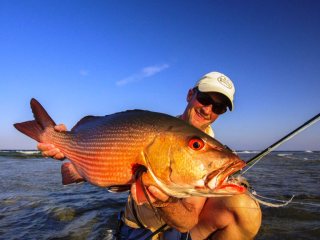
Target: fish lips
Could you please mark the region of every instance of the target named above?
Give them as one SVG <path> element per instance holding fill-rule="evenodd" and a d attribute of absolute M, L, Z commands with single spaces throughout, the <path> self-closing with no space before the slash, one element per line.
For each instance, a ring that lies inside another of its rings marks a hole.
<path fill-rule="evenodd" d="M 216 190 L 220 188 L 223 188 L 224 184 L 230 188 L 234 185 L 236 189 L 238 186 L 237 184 L 228 182 L 228 177 L 234 173 L 242 169 L 246 164 L 243 160 L 239 160 L 235 162 L 234 162 L 227 166 L 219 169 L 210 173 L 206 178 L 205 181 L 205 186 L 210 189 L 212 190 Z"/>

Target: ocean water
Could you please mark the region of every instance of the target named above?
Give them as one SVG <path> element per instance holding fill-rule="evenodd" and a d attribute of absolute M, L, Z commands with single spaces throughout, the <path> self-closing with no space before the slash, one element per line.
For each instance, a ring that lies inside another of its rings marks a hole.
<path fill-rule="evenodd" d="M 0 239 L 113 239 L 113 234 L 117 224 L 117 214 L 125 205 L 127 193 L 115 194 L 86 183 L 63 186 L 61 182 L 60 168 L 61 162 L 52 159 L 44 158 L 32 151 L 0 151 Z M 284 239 L 320 239 L 320 152 L 308 152 L 273 152 L 263 159 L 244 175 L 248 179 L 252 186 L 259 195 L 270 198 L 263 200 L 278 203 L 287 200 L 293 195 L 295 196 L 292 202 L 285 207 L 275 208 L 262 206 L 263 220 L 261 228 L 256 238 L 269 240 Z M 250 151 L 242 151 L 238 154 L 245 160 L 252 158 L 257 153 Z"/>

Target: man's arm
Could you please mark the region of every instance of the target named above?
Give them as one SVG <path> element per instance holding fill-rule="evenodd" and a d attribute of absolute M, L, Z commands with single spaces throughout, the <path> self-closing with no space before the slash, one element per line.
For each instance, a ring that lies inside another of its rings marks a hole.
<path fill-rule="evenodd" d="M 190 232 L 193 240 L 208 238 L 214 240 L 232 239 L 235 240 L 246 240 L 253 239 L 257 234 L 261 224 L 261 220 L 262 216 L 259 204 L 246 194 L 241 194 L 230 197 L 214 198 L 209 198 L 201 213 L 199 218 L 199 222 L 195 228 Z"/>
<path fill-rule="evenodd" d="M 212 235 L 210 239 L 218 240 L 223 239 L 243 240 L 247 240 L 254 239 L 259 230 L 261 224 L 262 216 L 259 204 L 246 194 L 240 194 L 242 195 L 237 195 L 229 198 L 225 201 L 225 205 L 228 209 L 232 215 L 232 217 L 228 225 L 224 228 L 218 231 Z"/>

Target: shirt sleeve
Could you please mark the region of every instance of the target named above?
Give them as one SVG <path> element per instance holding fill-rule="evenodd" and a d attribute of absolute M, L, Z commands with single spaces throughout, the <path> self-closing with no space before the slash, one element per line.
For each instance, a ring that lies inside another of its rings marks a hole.
<path fill-rule="evenodd" d="M 210 125 L 206 128 L 205 133 L 214 138 L 215 135 L 213 130 L 211 126 Z"/>

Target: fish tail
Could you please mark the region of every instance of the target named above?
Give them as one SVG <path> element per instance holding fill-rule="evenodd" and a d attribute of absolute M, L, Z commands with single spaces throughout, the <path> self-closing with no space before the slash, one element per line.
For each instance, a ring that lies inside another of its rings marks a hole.
<path fill-rule="evenodd" d="M 30 102 L 31 107 L 35 120 L 18 123 L 14 124 L 14 127 L 21 132 L 39 142 L 41 142 L 43 134 L 47 128 L 52 128 L 56 125 L 55 123 L 43 107 L 36 99 L 32 98 Z"/>

